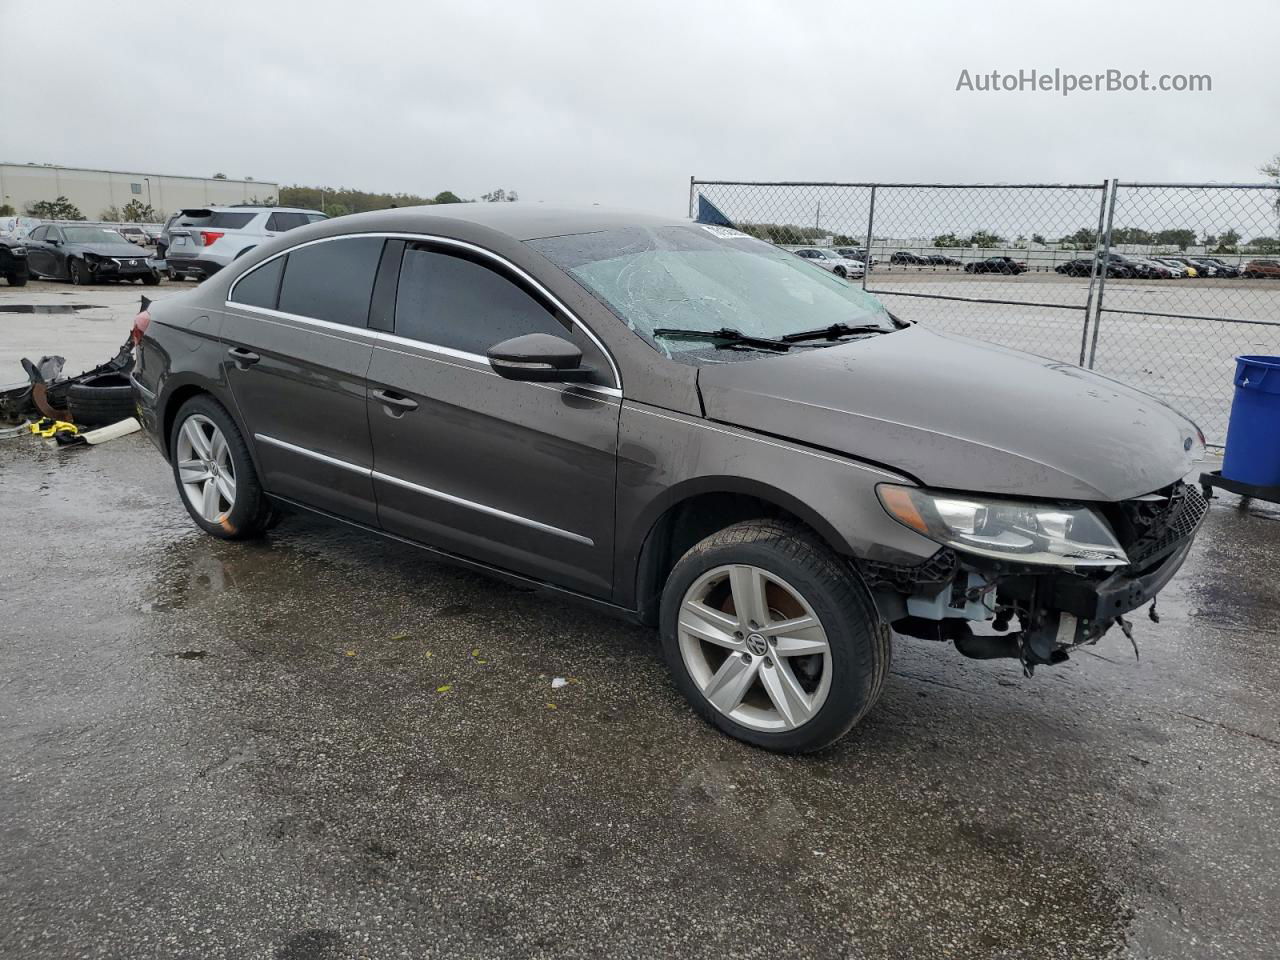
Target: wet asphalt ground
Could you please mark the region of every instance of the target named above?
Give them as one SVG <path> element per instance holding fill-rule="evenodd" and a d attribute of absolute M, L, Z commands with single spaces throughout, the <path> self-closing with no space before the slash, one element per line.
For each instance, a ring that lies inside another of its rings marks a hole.
<path fill-rule="evenodd" d="M 200 534 L 183 511 L 166 465 L 139 434 L 92 449 L 60 449 L 32 439 L 0 442 L 0 958 L 215 957 L 296 960 L 366 957 L 1274 958 L 1280 935 L 1280 664 L 1280 507 L 1216 500 L 1191 559 L 1160 600 L 1161 624 L 1137 618 L 1140 662 L 1119 634 L 1028 680 L 1013 663 L 966 661 L 942 645 L 902 639 L 880 707 L 834 749 L 805 759 L 770 755 L 728 740 L 694 718 L 670 685 L 652 634 L 436 563 L 413 549 L 303 516 L 290 517 L 263 542 L 230 545 Z"/>

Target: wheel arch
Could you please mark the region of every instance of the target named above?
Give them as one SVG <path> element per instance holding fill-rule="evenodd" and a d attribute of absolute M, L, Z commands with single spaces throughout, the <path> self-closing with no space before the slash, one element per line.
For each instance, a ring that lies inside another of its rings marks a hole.
<path fill-rule="evenodd" d="M 740 521 L 761 518 L 785 519 L 807 528 L 821 541 L 843 556 L 852 553 L 849 544 L 827 520 L 805 503 L 785 491 L 761 482 L 741 477 L 717 476 L 692 479 L 671 488 L 653 502 L 633 529 L 640 533 L 620 546 L 619 556 L 633 558 L 633 568 L 623 571 L 622 584 L 630 587 L 632 596 L 620 598 L 624 605 L 637 609 L 643 622 L 656 625 L 662 589 L 672 568 L 688 549 L 707 536 Z"/>

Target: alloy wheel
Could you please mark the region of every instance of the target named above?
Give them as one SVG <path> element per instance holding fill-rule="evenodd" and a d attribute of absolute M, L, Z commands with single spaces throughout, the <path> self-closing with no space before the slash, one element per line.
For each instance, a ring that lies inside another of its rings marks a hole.
<path fill-rule="evenodd" d="M 235 506 L 236 490 L 235 468 L 225 436 L 214 422 L 201 414 L 192 414 L 184 422 L 179 432 L 176 452 L 179 482 L 190 505 L 205 520 L 211 523 L 221 523 Z"/>
<path fill-rule="evenodd" d="M 736 722 L 754 730 L 774 732 L 792 731 L 811 720 L 819 712 L 830 690 L 832 666 L 830 645 L 824 628 L 811 606 L 793 586 L 765 569 L 745 564 L 718 566 L 699 577 L 688 589 L 680 606 L 677 628 L 678 643 L 683 662 L 698 689 L 712 706 Z"/>

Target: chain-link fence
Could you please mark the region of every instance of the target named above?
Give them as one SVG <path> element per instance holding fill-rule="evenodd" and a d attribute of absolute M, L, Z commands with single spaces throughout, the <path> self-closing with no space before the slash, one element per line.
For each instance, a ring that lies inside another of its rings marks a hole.
<path fill-rule="evenodd" d="M 977 185 L 690 181 L 690 212 L 695 218 L 721 217 L 740 229 L 793 250 L 819 250 L 825 257 L 814 261 L 846 274 L 903 318 L 1091 368 L 1143 388 L 1187 412 L 1200 423 L 1212 443 L 1224 442 L 1236 354 L 1280 352 L 1280 192 L 1275 184 L 1142 184 L 1134 183 Z"/>

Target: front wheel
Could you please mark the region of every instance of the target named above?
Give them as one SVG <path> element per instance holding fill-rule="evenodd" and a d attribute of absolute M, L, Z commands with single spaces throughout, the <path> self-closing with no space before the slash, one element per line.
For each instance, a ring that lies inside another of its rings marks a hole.
<path fill-rule="evenodd" d="M 156 272 L 152 271 L 142 276 L 142 281 L 144 285 L 152 286 L 159 285 L 160 281 L 160 275 Z"/>
<path fill-rule="evenodd" d="M 23 273 L 24 274 L 9 274 L 6 278 L 9 285 L 16 287 L 24 286 L 27 282 L 28 278 L 27 274 Z"/>
<path fill-rule="evenodd" d="M 237 426 L 223 407 L 210 396 L 200 395 L 185 402 L 174 419 L 169 446 L 173 474 L 184 503 L 193 520 L 206 532 L 221 539 L 236 540 L 260 536 L 272 522 L 272 509 L 258 478 L 246 444 Z"/>
<path fill-rule="evenodd" d="M 74 259 L 68 259 L 68 279 L 71 284 L 77 286 L 87 285 L 89 282 L 88 272 L 85 266 L 80 260 Z"/>
<path fill-rule="evenodd" d="M 680 690 L 699 714 L 725 732 L 750 744 L 782 752 L 809 752 L 834 743 L 859 721 L 879 698 L 890 663 L 889 631 L 879 619 L 868 591 L 847 564 L 802 527 L 771 520 L 736 523 L 693 546 L 675 566 L 664 588 L 660 619 L 665 657 Z"/>

